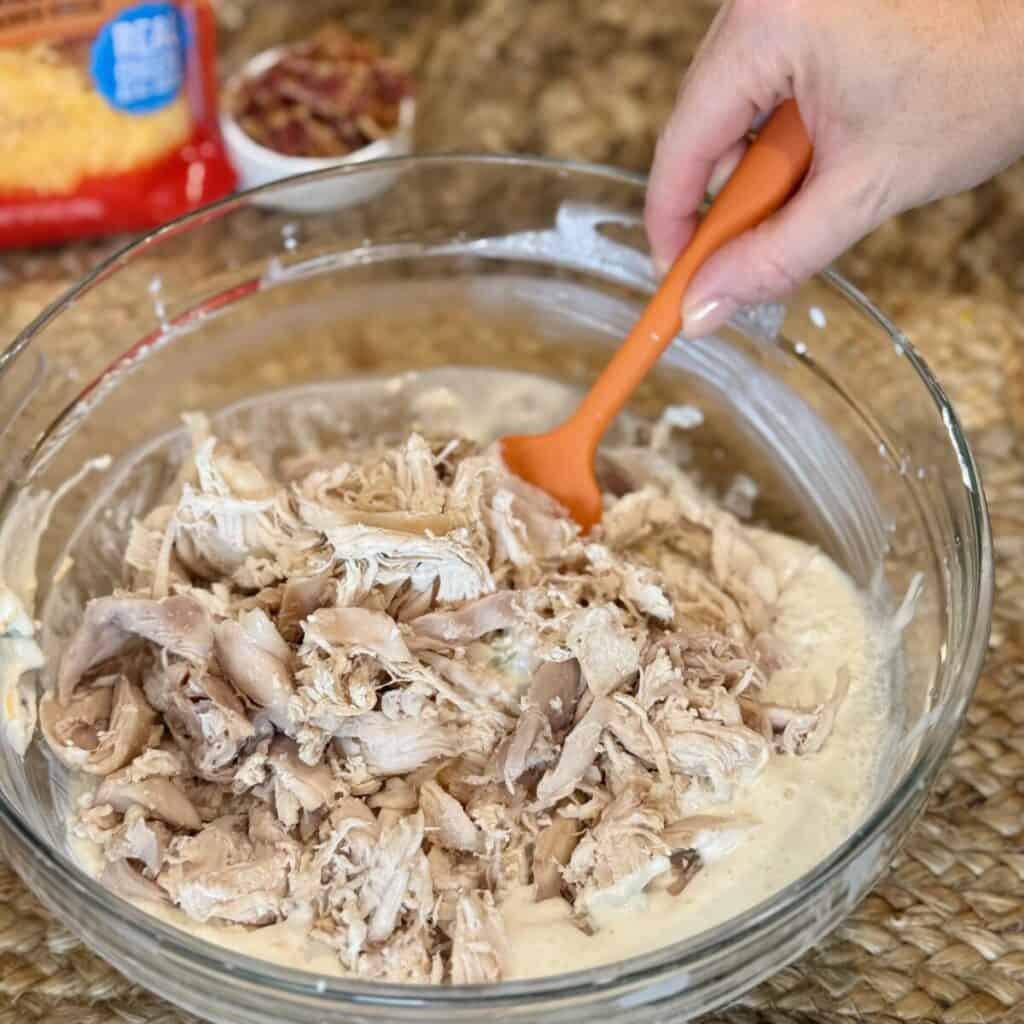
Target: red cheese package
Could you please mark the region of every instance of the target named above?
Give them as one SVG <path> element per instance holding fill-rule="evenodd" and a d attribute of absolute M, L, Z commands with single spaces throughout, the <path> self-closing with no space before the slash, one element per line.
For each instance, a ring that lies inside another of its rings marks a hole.
<path fill-rule="evenodd" d="M 215 21 L 207 0 L 138 3 L 131 0 L 0 0 L 0 247 L 29 245 L 152 227 L 231 192 L 236 178 L 222 147 L 217 120 Z"/>

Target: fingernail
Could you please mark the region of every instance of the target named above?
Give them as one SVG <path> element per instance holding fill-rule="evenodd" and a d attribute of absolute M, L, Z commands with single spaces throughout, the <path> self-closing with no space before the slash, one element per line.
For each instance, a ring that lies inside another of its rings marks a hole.
<path fill-rule="evenodd" d="M 709 196 L 714 197 L 719 193 L 735 171 L 745 151 L 745 147 L 737 147 L 718 162 L 714 167 L 705 190 Z"/>
<path fill-rule="evenodd" d="M 662 278 L 668 273 L 671 263 L 663 257 L 655 253 L 652 257 L 653 266 L 657 277 Z"/>
<path fill-rule="evenodd" d="M 725 319 L 723 301 L 716 299 L 710 299 L 699 303 L 693 304 L 684 303 L 682 312 L 683 334 L 692 339 L 711 329 Z"/>
<path fill-rule="evenodd" d="M 714 197 L 719 193 L 735 169 L 735 166 L 725 165 L 719 164 L 714 170 L 709 180 L 705 191 L 709 196 Z"/>
<path fill-rule="evenodd" d="M 705 191 L 709 196 L 714 197 L 720 192 L 735 171 L 746 152 L 748 148 L 746 142 L 740 141 L 731 146 L 718 160 L 714 166 Z"/>

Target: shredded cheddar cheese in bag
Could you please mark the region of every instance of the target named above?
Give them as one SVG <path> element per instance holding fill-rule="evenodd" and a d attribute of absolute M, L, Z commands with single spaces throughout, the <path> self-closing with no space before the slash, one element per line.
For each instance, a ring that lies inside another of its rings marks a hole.
<path fill-rule="evenodd" d="M 136 3 L 115 0 L 0 0 L 0 241 L 0 246 L 31 244 L 154 226 L 228 193 L 234 185 L 234 176 L 223 151 L 217 130 L 214 25 L 206 0 Z"/>

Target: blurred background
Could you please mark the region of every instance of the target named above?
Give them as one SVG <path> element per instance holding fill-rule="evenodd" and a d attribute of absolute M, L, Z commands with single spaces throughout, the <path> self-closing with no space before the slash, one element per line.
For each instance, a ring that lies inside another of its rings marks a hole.
<path fill-rule="evenodd" d="M 506 151 L 615 164 L 644 174 L 685 67 L 719 4 L 714 0 L 402 0 L 305 0 L 301 3 L 271 3 L 264 0 L 213 0 L 219 28 L 219 70 L 222 81 L 263 48 L 303 38 L 329 20 L 377 39 L 412 71 L 416 81 L 418 105 L 415 146 L 420 151 Z M 968 421 L 990 408 L 991 373 L 1014 384 L 1018 344 L 1024 337 L 1018 323 L 1024 295 L 1024 169 L 1021 165 L 982 187 L 890 222 L 841 260 L 840 268 L 915 340 L 928 336 L 928 354 L 942 378 L 954 334 L 962 345 L 964 331 L 982 335 L 988 373 L 971 373 L 963 389 Z M 43 250 L 0 252 L 0 336 L 8 338 L 92 265 L 127 241 L 122 237 Z"/>
<path fill-rule="evenodd" d="M 416 146 L 420 150 L 479 150 L 536 153 L 559 158 L 610 163 L 645 173 L 684 69 L 718 5 L 715 0 L 407 0 L 368 3 L 357 0 L 305 0 L 301 3 L 271 3 L 264 0 L 214 0 L 219 26 L 220 72 L 224 79 L 248 57 L 269 46 L 302 38 L 326 21 L 337 19 L 352 31 L 377 38 L 414 72 L 418 98 Z M 901 321 L 935 301 L 960 295 L 1019 307 L 1024 279 L 1024 168 L 1016 168 L 977 190 L 891 222 L 842 261 L 842 269 L 886 311 Z M 68 282 L 124 239 L 109 240 L 49 252 L 0 254 L 0 287 L 31 281 Z M 6 333 L 31 312 L 33 304 L 54 291 L 52 287 L 0 293 L 0 323 Z"/>

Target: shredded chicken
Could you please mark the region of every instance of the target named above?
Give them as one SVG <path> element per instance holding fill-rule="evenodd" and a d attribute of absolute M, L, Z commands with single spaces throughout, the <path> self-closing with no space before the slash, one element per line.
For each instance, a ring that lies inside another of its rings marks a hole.
<path fill-rule="evenodd" d="M 583 927 L 600 907 L 625 902 L 657 881 L 676 893 L 703 865 L 731 853 L 757 824 L 729 816 L 727 802 L 759 776 L 770 758 L 813 754 L 826 742 L 847 682 L 843 673 L 825 705 L 789 708 L 764 696 L 779 654 L 772 640 L 773 609 L 783 587 L 742 523 L 708 499 L 652 446 L 602 454 L 607 509 L 602 523 L 585 539 L 552 500 L 506 472 L 495 453 L 462 442 L 411 437 L 398 447 L 371 444 L 295 458 L 275 480 L 192 417 L 194 451 L 165 502 L 133 526 L 122 591 L 90 601 L 38 711 L 41 730 L 55 757 L 96 782 L 81 804 L 77 829 L 103 849 L 105 882 L 130 898 L 167 901 L 194 919 L 260 927 L 293 918 L 334 949 L 345 968 L 366 978 L 474 984 L 501 980 L 507 956 L 500 904 L 512 887 L 531 886 L 536 900 L 565 899 Z"/>

